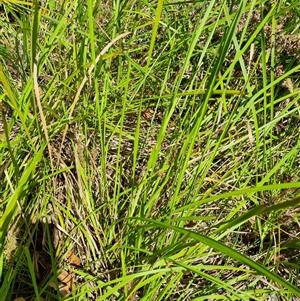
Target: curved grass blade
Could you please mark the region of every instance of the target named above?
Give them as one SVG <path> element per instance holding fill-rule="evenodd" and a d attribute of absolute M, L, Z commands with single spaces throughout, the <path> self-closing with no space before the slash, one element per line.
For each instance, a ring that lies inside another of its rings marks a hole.
<path fill-rule="evenodd" d="M 215 233 L 218 233 L 239 225 L 247 220 L 252 217 L 284 209 L 291 207 L 295 207 L 299 205 L 300 203 L 300 196 L 298 197 L 297 197 L 292 200 L 284 202 L 270 206 L 260 205 L 256 206 L 241 216 L 238 217 L 230 221 L 216 225 L 218 228 Z"/>
<path fill-rule="evenodd" d="M 181 228 L 162 222 L 150 219 L 144 218 L 132 218 L 134 219 L 150 223 L 144 227 L 151 226 L 156 226 L 164 228 L 170 229 L 194 239 L 199 242 L 209 246 L 214 249 L 226 255 L 239 262 L 248 266 L 254 270 L 258 273 L 265 276 L 270 279 L 286 288 L 290 292 L 294 294 L 295 296 L 300 297 L 300 289 L 285 280 L 278 275 L 270 271 L 265 267 L 240 253 L 233 249 L 215 240 L 203 235 Z"/>

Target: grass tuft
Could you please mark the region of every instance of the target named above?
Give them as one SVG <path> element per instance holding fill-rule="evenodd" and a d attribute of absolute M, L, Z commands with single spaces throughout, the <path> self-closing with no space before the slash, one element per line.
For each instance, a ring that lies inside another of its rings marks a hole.
<path fill-rule="evenodd" d="M 0 7 L 0 162 L 0 284 L 0 300 L 230 300 L 299 300 L 299 195 L 300 135 L 299 78 L 300 62 L 299 1 L 288 2 L 246 1 L 145 1 L 141 0 L 111 1 L 105 3 L 49 0 L 31 3 L 24 1 L 4 1 Z"/>

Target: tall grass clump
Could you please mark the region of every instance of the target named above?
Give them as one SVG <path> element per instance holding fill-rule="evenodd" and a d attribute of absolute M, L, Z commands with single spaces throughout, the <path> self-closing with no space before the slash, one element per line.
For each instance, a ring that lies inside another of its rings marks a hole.
<path fill-rule="evenodd" d="M 63 1 L 45 0 L 33 2 L 10 0 L 0 3 L 0 106 L 1 110 L 0 133 L 0 210 L 0 300 L 135 300 L 300 300 L 299 260 L 300 146 L 300 80 L 300 1 L 183 1 L 167 0 Z"/>

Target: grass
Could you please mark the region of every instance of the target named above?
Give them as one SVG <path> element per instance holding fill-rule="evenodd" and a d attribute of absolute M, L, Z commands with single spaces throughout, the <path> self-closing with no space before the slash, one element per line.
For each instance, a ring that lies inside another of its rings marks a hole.
<path fill-rule="evenodd" d="M 299 277 L 299 168 L 300 164 L 299 107 L 300 34 L 299 29 L 300 1 L 152 1 L 136 0 L 96 2 L 58 1 L 25 2 L 11 0 L 1 3 L 0 76 L 1 105 L 0 160 L 1 217 L 0 224 L 0 300 L 11 300 L 140 300 L 276 300 L 300 300 Z"/>

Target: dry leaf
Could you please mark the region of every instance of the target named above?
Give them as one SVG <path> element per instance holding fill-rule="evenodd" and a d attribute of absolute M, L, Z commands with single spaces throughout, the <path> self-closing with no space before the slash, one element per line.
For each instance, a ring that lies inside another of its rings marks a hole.
<path fill-rule="evenodd" d="M 72 285 L 72 275 L 69 273 L 63 270 L 59 275 L 58 278 L 58 280 L 62 282 L 63 283 L 67 284 L 71 289 Z"/>
<path fill-rule="evenodd" d="M 58 288 L 61 296 L 63 297 L 71 293 L 73 285 L 73 278 L 72 274 L 68 273 L 68 272 L 63 270 L 58 276 L 58 279 L 60 283 Z M 57 289 L 56 283 L 53 281 L 49 284 L 52 288 Z"/>
<path fill-rule="evenodd" d="M 66 256 L 67 259 L 70 264 L 74 266 L 79 267 L 81 266 L 81 262 L 79 257 L 75 255 L 72 251 L 69 251 Z"/>
<path fill-rule="evenodd" d="M 73 273 L 68 273 L 67 271 L 63 270 L 58 276 L 59 285 L 58 289 L 61 296 L 63 297 L 71 293 L 74 286 L 73 280 Z M 81 266 L 81 262 L 79 257 L 75 255 L 73 251 L 69 251 L 66 255 L 66 258 L 68 262 L 72 265 L 77 267 Z M 56 283 L 52 281 L 49 285 L 55 289 L 57 289 L 57 287 Z"/>
<path fill-rule="evenodd" d="M 59 291 L 61 296 L 63 297 L 71 293 L 71 290 L 70 289 L 67 285 L 61 284 L 59 286 Z"/>

